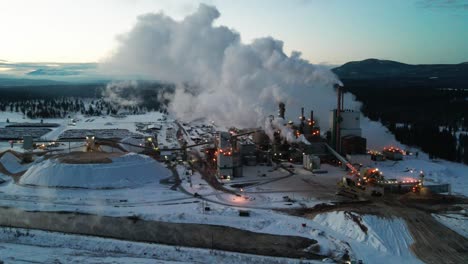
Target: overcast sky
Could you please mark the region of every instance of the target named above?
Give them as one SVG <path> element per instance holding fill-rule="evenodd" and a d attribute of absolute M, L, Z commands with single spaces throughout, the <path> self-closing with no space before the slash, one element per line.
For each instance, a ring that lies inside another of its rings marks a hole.
<path fill-rule="evenodd" d="M 287 1 L 263 0 L 212 0 L 200 1 L 177 0 L 0 0 L 0 59 L 15 62 L 97 62 L 110 55 L 117 45 L 116 37 L 130 30 L 135 23 L 138 15 L 153 12 L 162 12 L 177 19 L 181 19 L 196 10 L 199 2 L 215 5 L 222 15 L 215 24 L 225 25 L 239 32 L 243 42 L 248 43 L 259 37 L 271 36 L 283 41 L 287 52 L 295 50 L 302 52 L 304 58 L 316 63 L 341 64 L 348 61 L 370 58 L 390 59 L 413 64 L 436 63 L 456 63 L 468 61 L 468 1 L 462 0 L 294 0 Z"/>

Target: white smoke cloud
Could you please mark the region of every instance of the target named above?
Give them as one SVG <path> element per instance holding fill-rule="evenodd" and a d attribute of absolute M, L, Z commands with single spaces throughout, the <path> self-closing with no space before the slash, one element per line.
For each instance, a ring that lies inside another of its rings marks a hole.
<path fill-rule="evenodd" d="M 286 121 L 282 118 L 278 117 L 279 118 L 272 118 L 270 117 L 265 120 L 265 123 L 263 127 L 266 134 L 273 142 L 274 138 L 274 135 L 275 131 L 280 131 L 280 134 L 283 140 L 289 143 L 294 143 L 301 142 L 308 145 L 311 143 L 303 136 L 305 135 L 301 135 L 297 138 L 294 132 L 296 132 L 294 130 L 286 125 Z"/>
<path fill-rule="evenodd" d="M 394 135 L 384 126 L 380 122 L 372 121 L 368 118 L 361 115 L 361 119 L 362 136 L 367 139 L 367 148 L 377 150 L 381 150 L 385 147 L 392 146 L 398 147 L 403 149 L 407 149 L 408 147 L 402 144 L 396 140 Z"/>
<path fill-rule="evenodd" d="M 132 74 L 149 79 L 175 83 L 177 88 L 168 109 L 176 118 L 189 121 L 201 118 L 206 118 L 222 126 L 257 127 L 264 124 L 265 117 L 277 111 L 277 104 L 280 100 L 286 104 L 286 116 L 296 121 L 301 106 L 314 110 L 322 123 L 322 127 L 328 127 L 328 111 L 334 108 L 337 99 L 332 84 L 340 83 L 337 77 L 325 67 L 314 65 L 301 58 L 300 52 L 294 52 L 289 56 L 284 53 L 282 41 L 268 37 L 256 39 L 250 44 L 245 44 L 240 41 L 240 35 L 235 31 L 223 26 L 214 26 L 213 22 L 221 15 L 216 8 L 202 4 L 195 13 L 186 17 L 181 21 L 177 21 L 161 13 L 141 15 L 132 30 L 119 38 L 120 44 L 114 54 L 100 66 L 108 72 L 127 75 Z M 358 103 L 353 106 L 348 108 L 359 108 Z"/>
<path fill-rule="evenodd" d="M 108 83 L 103 91 L 102 95 L 105 99 L 105 100 L 120 106 L 134 106 L 142 103 L 142 99 L 139 97 L 131 94 L 126 96 L 122 96 L 122 93 L 127 89 L 137 89 L 139 84 L 135 81 L 120 81 L 118 82 L 114 82 Z"/>

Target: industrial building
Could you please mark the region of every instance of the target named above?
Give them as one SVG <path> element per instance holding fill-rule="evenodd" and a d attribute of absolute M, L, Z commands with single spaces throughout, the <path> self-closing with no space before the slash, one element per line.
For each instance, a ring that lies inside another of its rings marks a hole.
<path fill-rule="evenodd" d="M 219 132 L 217 142 L 217 149 L 215 153 L 216 158 L 217 166 L 218 177 L 223 178 L 238 177 L 242 177 L 242 166 L 240 154 L 236 143 L 236 138 L 232 136 L 232 134 L 228 132 Z"/>
<path fill-rule="evenodd" d="M 338 85 L 336 86 L 338 98 L 337 108 L 330 112 L 330 142 L 337 152 L 343 154 L 366 154 L 367 143 L 366 139 L 362 137 L 362 131 L 360 127 L 360 112 L 346 109 L 343 108 L 344 103 L 342 87 Z"/>
<path fill-rule="evenodd" d="M 403 158 L 403 151 L 398 148 L 394 147 L 386 147 L 382 152 L 382 153 L 386 159 L 398 161 L 396 160 L 402 160 Z"/>
<path fill-rule="evenodd" d="M 348 154 L 357 155 L 367 155 L 367 140 L 362 137 L 362 131 L 360 125 L 360 112 L 344 109 L 342 86 L 336 86 L 338 95 L 337 108 L 330 112 L 330 132 L 328 132 L 328 140 L 321 135 L 321 130 L 314 118 L 314 111 L 310 109 L 310 117 L 306 118 L 304 109 L 302 106 L 298 121 L 285 120 L 286 106 L 282 101 L 278 105 L 278 114 L 275 121 L 275 116 L 270 116 L 270 127 L 265 130 L 256 129 L 245 132 L 241 132 L 235 129 L 229 132 L 218 132 L 216 147 L 214 154 L 207 150 L 205 155 L 214 155 L 213 158 L 207 156 L 207 160 L 213 160 L 216 164 L 218 177 L 224 178 L 229 177 L 242 177 L 242 166 L 253 166 L 260 163 L 266 163 L 287 161 L 303 165 L 305 169 L 312 170 L 319 169 L 322 162 L 331 163 L 343 166 L 351 171 L 355 170 L 343 156 Z"/>
<path fill-rule="evenodd" d="M 320 169 L 320 158 L 317 156 L 307 154 L 303 154 L 303 167 L 308 170 Z"/>

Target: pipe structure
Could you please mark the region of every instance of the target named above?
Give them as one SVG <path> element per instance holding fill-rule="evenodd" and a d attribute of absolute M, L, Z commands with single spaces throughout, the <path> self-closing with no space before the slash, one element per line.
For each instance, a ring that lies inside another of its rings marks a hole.
<path fill-rule="evenodd" d="M 331 147 L 327 144 L 325 142 L 325 145 L 330 152 L 341 162 L 341 166 L 344 168 L 346 167 L 353 173 L 357 173 L 358 171 L 352 164 L 337 152 Z"/>

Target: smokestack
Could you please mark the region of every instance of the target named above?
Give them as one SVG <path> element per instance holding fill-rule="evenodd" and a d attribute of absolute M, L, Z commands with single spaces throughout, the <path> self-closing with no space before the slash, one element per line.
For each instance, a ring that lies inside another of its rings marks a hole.
<path fill-rule="evenodd" d="M 314 117 L 313 110 L 311 110 L 310 115 L 310 119 L 312 126 L 314 123 Z"/>
<path fill-rule="evenodd" d="M 341 110 L 344 110 L 344 92 L 342 88 L 344 87 L 340 86 L 341 96 Z"/>
<path fill-rule="evenodd" d="M 335 148 L 338 153 L 340 152 L 341 148 L 341 138 L 340 130 L 341 114 L 343 102 L 342 95 L 342 86 L 338 84 L 335 84 L 335 88 L 337 89 L 337 100 L 336 119 L 336 131 Z"/>
<path fill-rule="evenodd" d="M 279 105 L 279 111 L 278 116 L 283 119 L 285 118 L 285 104 L 282 102 L 280 102 Z"/>
<path fill-rule="evenodd" d="M 299 129 L 301 134 L 305 133 L 304 132 L 304 125 L 305 127 L 304 123 L 305 119 L 304 112 L 304 107 L 301 107 L 300 125 L 300 129 Z"/>

